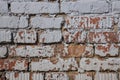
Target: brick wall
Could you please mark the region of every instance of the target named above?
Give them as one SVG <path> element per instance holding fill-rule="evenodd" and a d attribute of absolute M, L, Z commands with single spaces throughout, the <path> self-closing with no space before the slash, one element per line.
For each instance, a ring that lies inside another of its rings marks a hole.
<path fill-rule="evenodd" d="M 120 80 L 120 0 L 0 0 L 0 80 Z"/>

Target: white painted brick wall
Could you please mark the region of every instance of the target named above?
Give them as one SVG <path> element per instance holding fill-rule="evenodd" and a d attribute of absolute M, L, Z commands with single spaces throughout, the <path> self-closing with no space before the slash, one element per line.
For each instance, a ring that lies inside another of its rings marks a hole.
<path fill-rule="evenodd" d="M 62 2 L 61 5 L 61 12 L 68 13 L 74 12 L 81 13 L 101 13 L 108 12 L 108 3 L 107 3 L 104 1 L 88 1 L 84 2 L 80 1 L 72 2 L 73 1 L 69 2 Z"/>
<path fill-rule="evenodd" d="M 47 18 L 43 17 L 39 17 L 35 16 L 37 17 L 32 17 L 31 20 L 31 26 L 34 28 L 46 29 L 49 28 L 61 28 L 61 24 L 63 20 L 63 18 L 62 17 L 54 18 L 49 18 L 45 17 Z"/>
<path fill-rule="evenodd" d="M 120 13 L 120 1 L 114 1 L 116 2 L 112 2 L 112 11 L 115 13 Z"/>
<path fill-rule="evenodd" d="M 12 2 L 11 5 L 11 12 L 14 13 L 20 13 L 33 14 L 46 13 L 58 13 L 59 11 L 59 4 L 57 3 L 43 2 Z"/>

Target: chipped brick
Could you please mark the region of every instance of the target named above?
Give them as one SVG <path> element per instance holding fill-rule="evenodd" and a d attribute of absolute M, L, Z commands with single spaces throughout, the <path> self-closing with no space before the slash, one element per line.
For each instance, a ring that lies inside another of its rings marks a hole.
<path fill-rule="evenodd" d="M 65 18 L 65 22 L 66 22 L 65 28 L 69 28 L 76 29 L 74 28 L 83 29 L 98 29 L 105 28 L 103 29 L 108 28 L 113 28 L 113 26 L 116 22 L 115 21 L 116 17 L 112 16 L 67 16 L 69 17 Z"/>
<path fill-rule="evenodd" d="M 78 43 L 84 43 L 86 40 L 86 32 L 82 30 L 76 29 L 64 29 L 62 33 L 63 35 L 64 41 L 67 43 L 73 42 Z"/>
<path fill-rule="evenodd" d="M 117 32 L 109 31 L 98 31 L 92 32 L 94 31 L 90 31 L 87 36 L 88 40 L 88 42 L 93 43 L 117 43 L 118 41 L 118 36 Z"/>
<path fill-rule="evenodd" d="M 19 30 L 16 34 L 16 36 L 14 38 L 14 42 L 17 43 L 35 43 L 37 40 L 37 35 L 35 30 Z"/>
<path fill-rule="evenodd" d="M 42 43 L 52 43 L 61 42 L 62 36 L 62 34 L 60 30 L 55 30 L 51 31 L 49 30 L 45 30 L 47 31 L 39 32 L 38 37 L 39 35 L 39 42 Z"/>
<path fill-rule="evenodd" d="M 107 70 L 112 71 L 116 71 L 120 69 L 120 59 L 118 58 L 112 58 L 104 59 L 90 58 L 82 58 L 80 61 L 80 69 L 78 70 L 82 71 L 86 70 L 87 71 L 92 71 L 90 70 L 99 71 L 106 71 Z"/>
<path fill-rule="evenodd" d="M 118 45 L 114 44 L 98 44 L 96 45 L 95 46 L 95 54 L 103 57 L 106 56 L 118 56 L 119 49 Z"/>
<path fill-rule="evenodd" d="M 0 59 L 0 70 L 27 70 L 28 66 L 28 61 L 24 59 L 25 60 L 19 59 Z"/>
<path fill-rule="evenodd" d="M 51 46 L 41 46 L 43 45 L 39 46 L 31 45 L 28 45 L 24 46 L 11 46 L 9 50 L 10 51 L 9 56 L 14 57 L 12 56 L 16 57 L 14 56 L 25 57 L 50 57 L 54 55 L 54 48 Z"/>
<path fill-rule="evenodd" d="M 69 80 L 69 79 L 66 73 L 60 72 L 54 72 L 50 73 L 46 73 L 45 78 L 45 80 Z"/>
<path fill-rule="evenodd" d="M 6 75 L 6 79 L 11 80 L 30 80 L 29 76 L 31 75 L 27 72 L 23 73 L 25 72 L 7 72 Z"/>

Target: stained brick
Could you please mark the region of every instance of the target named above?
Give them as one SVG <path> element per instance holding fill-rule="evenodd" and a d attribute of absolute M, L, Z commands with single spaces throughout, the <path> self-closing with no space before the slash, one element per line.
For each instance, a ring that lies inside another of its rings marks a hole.
<path fill-rule="evenodd" d="M 45 30 L 47 31 L 39 32 L 38 37 L 39 35 L 39 42 L 42 43 L 54 43 L 61 42 L 62 36 L 62 34 L 60 30 L 56 30 L 50 31 L 52 30 Z"/>
<path fill-rule="evenodd" d="M 24 59 L 25 60 L 21 59 L 0 59 L 0 70 L 27 70 L 28 66 L 28 61 Z"/>
<path fill-rule="evenodd" d="M 45 78 L 45 80 L 69 80 L 69 78 L 66 73 L 60 72 L 53 72 L 49 73 L 46 73 Z"/>
<path fill-rule="evenodd" d="M 111 72 L 107 73 L 97 72 L 95 75 L 95 76 L 94 80 L 119 80 L 117 76 L 117 73 L 109 73 Z"/>
<path fill-rule="evenodd" d="M 73 1 L 65 2 L 61 2 L 61 12 L 68 13 L 74 12 L 81 13 L 101 13 L 108 12 L 109 7 L 108 9 L 108 3 L 104 2 L 106 1 L 101 1 L 97 0 L 99 1 L 91 0 L 93 1 L 77 1 L 71 2 Z"/>
<path fill-rule="evenodd" d="M 98 16 L 92 15 L 94 16 L 69 16 L 66 18 L 65 19 L 66 24 L 65 28 L 71 28 L 75 29 L 73 28 L 84 29 L 96 29 L 109 28 L 113 28 L 113 26 L 116 22 L 114 21 L 118 18 L 117 17 L 111 16 Z"/>
<path fill-rule="evenodd" d="M 67 43 L 73 42 L 76 43 L 84 43 L 86 40 L 86 31 L 77 29 L 64 29 L 62 33 L 63 35 L 64 41 Z"/>
<path fill-rule="evenodd" d="M 33 14 L 46 13 L 58 13 L 59 11 L 59 4 L 57 3 L 43 2 L 12 2 L 11 5 L 11 12 L 14 13 L 20 13 Z"/>
<path fill-rule="evenodd" d="M 22 46 L 11 46 L 9 50 L 9 56 L 14 57 L 18 56 L 21 57 L 50 57 L 54 55 L 54 47 L 50 46 L 44 46 L 40 45 L 42 46 L 28 45 L 24 45 L 26 46 L 20 45 Z"/>
<path fill-rule="evenodd" d="M 91 57 L 93 54 L 93 46 L 91 45 L 69 45 L 68 48 L 68 54 L 65 56 L 70 57 L 82 57 L 86 56 L 87 57 Z"/>
<path fill-rule="evenodd" d="M 2 30 L 1 28 L 0 33 L 0 43 L 6 43 L 4 42 L 8 43 L 6 42 L 11 42 L 11 36 L 12 38 L 11 31 L 9 30 Z"/>
<path fill-rule="evenodd" d="M 90 58 L 82 58 L 80 61 L 80 69 L 78 70 L 82 71 L 86 70 L 87 71 L 92 71 L 90 70 L 99 71 L 106 71 L 107 70 L 112 71 L 116 71 L 120 69 L 120 59 L 118 58 L 112 58 L 104 59 Z"/>
<path fill-rule="evenodd" d="M 109 31 L 97 31 L 93 32 L 95 31 L 90 31 L 87 36 L 88 40 L 88 42 L 93 43 L 116 43 L 120 40 L 118 40 L 118 36 L 117 32 Z"/>
<path fill-rule="evenodd" d="M 31 67 L 31 71 L 59 71 L 57 70 L 62 71 L 75 70 L 77 70 L 78 65 L 77 64 L 76 60 L 73 58 L 64 59 L 58 58 L 54 58 L 50 59 L 44 59 L 36 60 L 32 60 L 30 65 Z"/>
<path fill-rule="evenodd" d="M 5 46 L 0 46 L 0 57 L 2 58 L 7 57 L 7 47 Z"/>
<path fill-rule="evenodd" d="M 31 26 L 34 28 L 39 28 L 43 29 L 52 28 L 61 28 L 61 24 L 63 20 L 62 17 L 54 18 L 49 18 L 51 17 L 47 18 L 43 17 L 39 17 L 35 16 L 37 17 L 32 17 L 31 20 Z"/>
<path fill-rule="evenodd" d="M 118 56 L 119 50 L 119 49 L 118 45 L 114 44 L 99 44 L 95 45 L 95 54 L 103 57 L 106 56 Z"/>
<path fill-rule="evenodd" d="M 37 35 L 35 30 L 19 30 L 16 34 L 14 38 L 14 42 L 17 43 L 35 43 L 37 40 Z"/>

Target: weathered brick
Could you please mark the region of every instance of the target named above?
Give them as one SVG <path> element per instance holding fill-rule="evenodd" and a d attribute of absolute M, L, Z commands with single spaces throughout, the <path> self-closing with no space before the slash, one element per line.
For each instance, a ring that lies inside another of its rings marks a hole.
<path fill-rule="evenodd" d="M 64 29 L 62 33 L 63 35 L 64 41 L 67 43 L 73 42 L 78 43 L 84 43 L 86 39 L 86 31 L 77 29 Z"/>
<path fill-rule="evenodd" d="M 46 73 L 45 78 L 45 80 L 69 80 L 69 79 L 66 73 L 60 72 L 54 72 L 50 73 Z"/>
<path fill-rule="evenodd" d="M 117 17 L 111 16 L 67 16 L 69 17 L 65 18 L 65 22 L 66 22 L 65 28 L 71 28 L 86 29 L 94 29 L 109 28 L 113 28 L 114 23 L 115 25 L 115 19 L 116 21 Z"/>
<path fill-rule="evenodd" d="M 41 30 L 38 34 L 39 38 L 39 42 L 42 43 L 49 43 L 60 42 L 62 38 L 62 34 L 60 30 L 56 30 L 50 31 L 52 30 L 48 30 L 41 32 Z"/>
<path fill-rule="evenodd" d="M 120 2 L 120 1 L 115 1 L 113 2 L 112 3 L 112 11 L 116 13 L 120 13 L 120 4 L 119 6 Z"/>
<path fill-rule="evenodd" d="M 103 57 L 106 56 L 118 56 L 119 50 L 119 49 L 118 45 L 114 44 L 96 44 L 95 47 L 95 54 Z"/>
<path fill-rule="evenodd" d="M 97 30 L 99 31 L 90 31 L 87 36 L 88 42 L 93 43 L 115 43 L 119 41 L 118 39 L 118 35 L 117 32 L 109 31 L 105 31 L 99 30 L 101 31 Z"/>
<path fill-rule="evenodd" d="M 0 46 L 0 58 L 8 57 L 7 56 L 7 47 L 5 46 Z"/>
<path fill-rule="evenodd" d="M 79 71 L 85 71 L 83 70 L 88 71 L 92 71 L 90 70 L 99 71 L 106 71 L 107 70 L 112 71 L 116 71 L 120 69 L 120 58 L 112 58 L 104 59 L 90 58 L 82 58 L 80 61 L 80 66 Z"/>
<path fill-rule="evenodd" d="M 48 45 L 49 46 L 44 46 L 40 45 L 42 46 L 29 45 L 23 46 L 24 45 L 20 46 L 11 46 L 9 50 L 9 56 L 14 57 L 12 56 L 16 57 L 14 56 L 25 57 L 52 57 L 54 54 L 54 48 L 53 47 Z"/>
<path fill-rule="evenodd" d="M 68 48 L 68 54 L 65 56 L 70 57 L 82 57 L 86 56 L 87 57 L 91 57 L 93 54 L 93 46 L 91 45 L 69 45 Z"/>
<path fill-rule="evenodd" d="M 24 59 L 25 60 L 21 59 L 0 59 L 0 70 L 27 70 L 28 66 L 28 61 Z"/>
<path fill-rule="evenodd" d="M 44 74 L 42 73 L 31 73 L 30 78 L 30 80 L 44 80 Z"/>
<path fill-rule="evenodd" d="M 30 80 L 30 74 L 27 72 L 23 73 L 25 72 L 6 72 L 5 76 L 6 74 L 6 79 L 9 80 Z"/>
<path fill-rule="evenodd" d="M 93 73 L 91 72 L 80 73 L 76 72 L 69 72 L 68 75 L 70 80 L 93 80 L 92 77 Z"/>
<path fill-rule="evenodd" d="M 1 16 L 0 19 L 0 28 L 24 28 L 28 26 L 28 22 L 27 17 L 21 16 L 22 17 L 10 16 Z"/>
<path fill-rule="evenodd" d="M 14 38 L 14 42 L 17 43 L 36 43 L 37 39 L 37 36 L 36 31 L 31 29 L 32 30 L 19 30 L 16 34 Z"/>
<path fill-rule="evenodd" d="M 93 1 L 87 1 L 85 2 L 81 1 L 77 1 L 71 2 L 73 1 L 67 2 L 62 2 L 61 5 L 61 12 L 68 13 L 74 12 L 81 13 L 101 13 L 108 12 L 109 7 L 108 9 L 108 3 L 104 2 L 106 1 L 101 1 L 97 0 L 99 1 L 91 0 Z"/>
<path fill-rule="evenodd" d="M 111 72 L 108 73 L 96 72 L 94 79 L 95 80 L 119 80 L 116 73 L 109 73 Z"/>
<path fill-rule="evenodd" d="M 58 58 L 52 58 L 50 59 L 44 59 L 36 60 L 32 60 L 30 65 L 31 67 L 31 71 L 59 71 L 57 70 L 62 71 L 75 70 L 76 70 L 78 66 L 76 60 L 73 58 L 64 59 Z"/>
<path fill-rule="evenodd" d="M 62 17 L 55 18 L 51 18 L 39 17 L 35 16 L 37 17 L 32 17 L 31 20 L 31 26 L 34 28 L 39 28 L 43 29 L 52 28 L 61 28 L 61 24 L 63 20 Z"/>
<path fill-rule="evenodd" d="M 14 13 L 20 13 L 33 14 L 46 13 L 58 13 L 59 11 L 59 4 L 57 3 L 43 2 L 12 2 L 11 5 L 11 12 Z"/>
<path fill-rule="evenodd" d="M 6 1 L 0 1 L 0 13 L 3 13 L 1 14 L 6 13 L 8 12 L 8 5 Z"/>
<path fill-rule="evenodd" d="M 10 30 L 0 30 L 0 43 L 11 42 L 11 35 L 12 37 L 11 32 Z"/>

